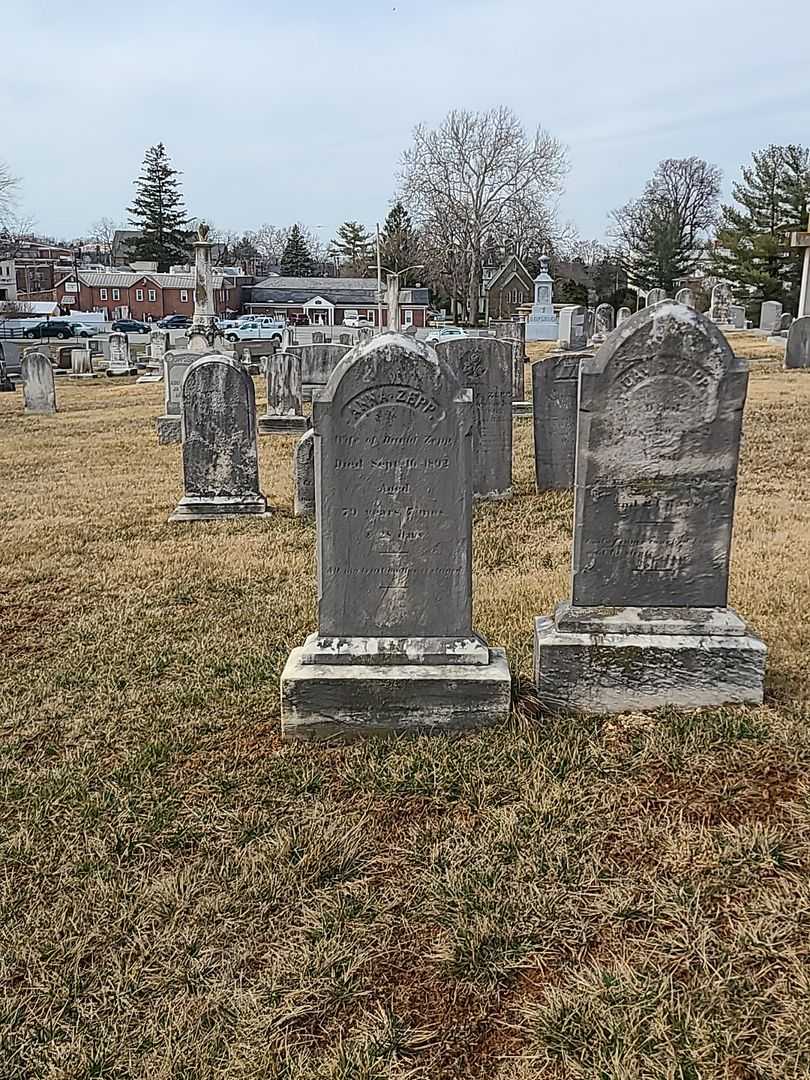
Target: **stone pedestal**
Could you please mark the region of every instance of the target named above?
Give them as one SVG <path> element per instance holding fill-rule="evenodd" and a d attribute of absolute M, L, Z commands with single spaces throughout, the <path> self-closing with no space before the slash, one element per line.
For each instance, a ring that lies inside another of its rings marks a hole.
<path fill-rule="evenodd" d="M 287 416 L 273 414 L 258 417 L 258 431 L 259 435 L 280 434 L 292 434 L 301 435 L 305 434 L 309 426 L 309 419 L 304 416 L 291 415 Z"/>
<path fill-rule="evenodd" d="M 489 660 L 484 663 L 386 663 L 376 648 L 377 639 L 344 641 L 344 653 L 334 655 L 337 662 L 325 663 L 323 650 L 319 648 L 318 636 L 313 633 L 302 648 L 293 649 L 281 677 L 282 728 L 285 739 L 349 739 L 383 734 L 478 728 L 506 721 L 510 712 L 511 678 L 504 650 L 485 648 Z M 358 652 L 353 660 L 346 650 L 356 644 Z"/>
<path fill-rule="evenodd" d="M 731 608 L 612 609 L 578 608 L 562 603 L 554 616 L 535 619 L 534 646 L 534 675 L 541 704 L 553 710 L 604 713 L 653 710 L 667 706 L 692 708 L 739 704 L 761 705 L 767 647 Z"/>
<path fill-rule="evenodd" d="M 265 497 L 260 494 L 250 493 L 236 496 L 209 496 L 185 495 L 169 518 L 169 522 L 178 522 L 212 520 L 245 516 L 264 516 L 269 513 Z"/>

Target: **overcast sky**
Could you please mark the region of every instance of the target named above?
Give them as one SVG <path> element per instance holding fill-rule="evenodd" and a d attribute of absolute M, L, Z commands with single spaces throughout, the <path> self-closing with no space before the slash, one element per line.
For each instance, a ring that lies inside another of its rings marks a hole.
<path fill-rule="evenodd" d="M 370 225 L 384 217 L 395 189 L 398 160 L 416 123 L 438 124 L 449 109 L 510 105 L 531 130 L 539 124 L 568 145 L 571 163 L 559 216 L 575 223 L 583 239 L 603 237 L 610 210 L 638 194 L 659 159 L 696 154 L 722 167 L 727 191 L 753 150 L 773 142 L 810 144 L 810 17 L 809 0 L 771 0 L 766 4 L 732 0 L 625 0 L 615 5 L 592 0 L 285 0 L 140 0 L 133 4 L 94 0 L 0 0 L 0 156 L 22 180 L 21 205 L 41 231 L 68 238 L 87 233 L 92 222 L 105 215 L 123 223 L 146 146 L 162 140 L 181 171 L 189 213 L 233 230 L 303 220 L 328 241 L 341 221 L 353 218 Z"/>

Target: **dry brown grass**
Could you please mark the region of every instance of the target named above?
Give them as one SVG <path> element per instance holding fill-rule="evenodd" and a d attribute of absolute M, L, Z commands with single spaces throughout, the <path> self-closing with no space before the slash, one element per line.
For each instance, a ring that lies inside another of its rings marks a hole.
<path fill-rule="evenodd" d="M 291 438 L 261 439 L 262 484 L 277 512 L 265 521 L 170 527 L 166 518 L 180 496 L 179 447 L 157 447 L 152 423 L 162 399 L 161 386 L 60 383 L 60 414 L 51 418 L 21 416 L 21 395 L 0 395 L 2 693 L 0 714 L 0 1077 L 17 1079 L 292 1080 L 526 1080 L 543 1077 L 798 1080 L 810 1074 L 810 888 L 810 678 L 810 510 L 807 441 L 810 377 L 768 368 L 751 374 L 735 535 L 731 601 L 764 636 L 770 648 L 765 707 L 592 720 L 533 717 L 528 695 L 509 728 L 464 737 L 400 739 L 334 750 L 283 746 L 278 739 L 278 678 L 288 651 L 314 627 L 313 526 L 292 518 Z M 572 499 L 534 494 L 530 421 L 516 422 L 515 500 L 475 507 L 475 626 L 505 649 L 524 688 L 531 665 L 531 620 L 566 595 Z"/>

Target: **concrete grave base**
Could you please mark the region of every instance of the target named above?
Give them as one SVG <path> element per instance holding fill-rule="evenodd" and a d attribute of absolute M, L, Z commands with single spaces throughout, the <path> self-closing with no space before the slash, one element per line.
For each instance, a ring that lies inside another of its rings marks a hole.
<path fill-rule="evenodd" d="M 164 415 L 156 418 L 156 427 L 158 438 L 158 443 L 161 445 L 176 443 L 181 443 L 181 424 L 179 415 Z"/>
<path fill-rule="evenodd" d="M 138 375 L 138 369 L 136 365 L 132 365 L 128 367 L 108 367 L 105 372 L 107 377 L 125 377 Z"/>
<path fill-rule="evenodd" d="M 535 621 L 534 646 L 534 676 L 541 703 L 552 710 L 600 713 L 653 710 L 666 706 L 689 708 L 715 707 L 727 704 L 762 704 L 766 649 L 761 639 L 731 609 L 669 609 L 670 619 L 663 609 L 654 609 L 646 626 L 644 609 L 622 609 L 599 616 L 598 609 L 577 609 L 562 604 L 554 617 L 538 617 Z M 697 616 L 703 610 L 706 619 Z"/>
<path fill-rule="evenodd" d="M 266 498 L 262 495 L 232 497 L 222 496 L 216 497 L 185 496 L 180 502 L 169 518 L 169 522 L 184 522 L 210 520 L 247 516 L 269 516 Z"/>
<path fill-rule="evenodd" d="M 305 662 L 306 646 L 292 651 L 281 677 L 282 735 L 287 740 L 350 739 L 401 732 L 422 732 L 479 728 L 504 722 L 510 716 L 511 678 L 505 652 L 499 649 L 490 649 L 489 663 L 464 665 L 454 664 L 314 664 Z"/>
<path fill-rule="evenodd" d="M 257 430 L 259 435 L 274 434 L 294 434 L 301 435 L 305 434 L 310 425 L 309 417 L 299 416 L 264 415 L 259 417 Z"/>

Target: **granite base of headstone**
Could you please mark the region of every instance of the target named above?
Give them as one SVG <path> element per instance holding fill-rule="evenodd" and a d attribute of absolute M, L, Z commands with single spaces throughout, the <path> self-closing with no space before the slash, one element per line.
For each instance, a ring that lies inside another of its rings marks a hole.
<path fill-rule="evenodd" d="M 326 388 L 315 395 L 313 413 L 316 476 L 319 601 L 318 631 L 291 653 L 281 678 L 282 733 L 286 739 L 347 739 L 387 733 L 473 728 L 505 721 L 509 715 L 511 679 L 504 651 L 490 648 L 472 629 L 472 483 L 471 462 L 472 391 L 461 386 L 452 368 L 423 342 L 390 332 L 357 348 L 337 366 Z"/>
<path fill-rule="evenodd" d="M 184 495 L 169 520 L 174 523 L 263 515 L 268 512 L 266 499 L 259 489 L 255 396 L 253 380 L 238 360 L 213 351 L 198 357 L 186 370 L 181 387 L 181 422 L 183 454 Z"/>
<path fill-rule="evenodd" d="M 532 409 L 534 424 L 534 443 L 536 488 L 537 492 L 573 489 L 577 427 L 578 380 L 581 361 L 592 357 L 592 351 L 576 352 L 565 351 L 551 354 L 532 363 Z"/>
<path fill-rule="evenodd" d="M 785 368 L 790 369 L 810 369 L 810 316 L 802 316 L 792 321 L 788 332 L 785 356 Z"/>
<path fill-rule="evenodd" d="M 314 433 L 311 428 L 302 437 L 295 446 L 293 468 L 294 492 L 294 514 L 298 517 L 315 517 L 316 509 L 314 468 Z"/>
<path fill-rule="evenodd" d="M 534 672 L 540 700 L 547 708 L 599 713 L 762 703 L 766 651 L 764 643 L 727 604 L 728 573 L 742 416 L 748 377 L 746 363 L 734 356 L 719 328 L 695 311 L 673 302 L 660 302 L 623 323 L 593 357 L 581 362 L 578 413 L 572 599 L 535 623 Z"/>

